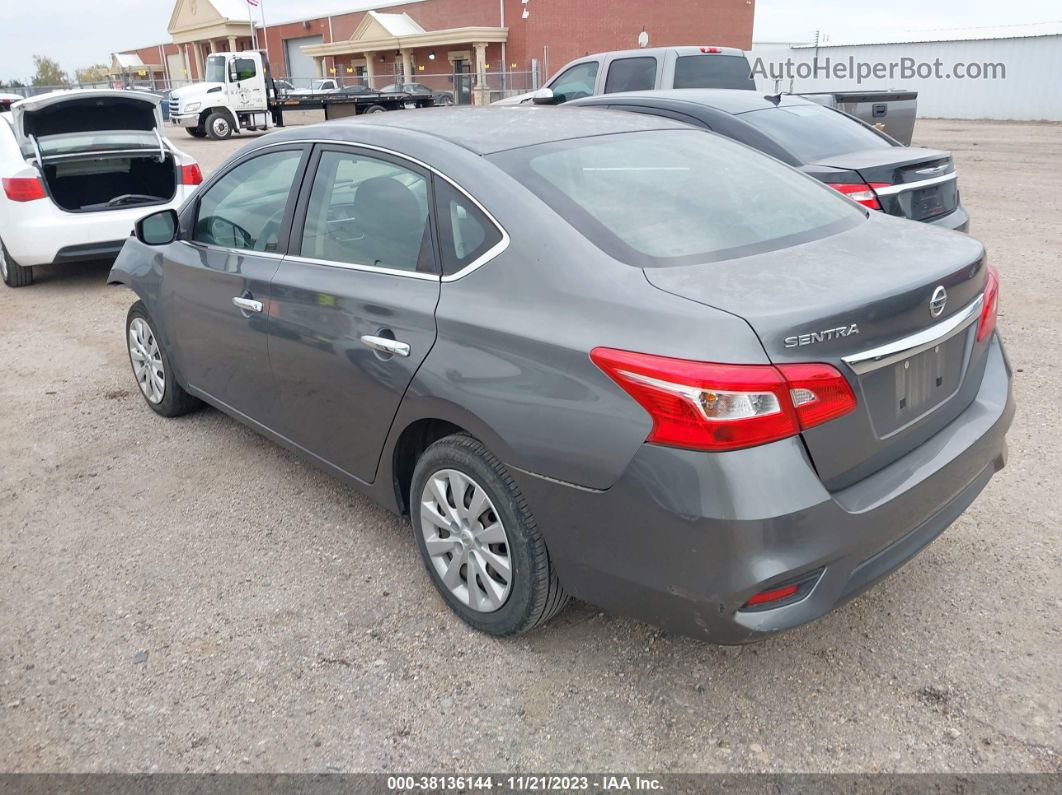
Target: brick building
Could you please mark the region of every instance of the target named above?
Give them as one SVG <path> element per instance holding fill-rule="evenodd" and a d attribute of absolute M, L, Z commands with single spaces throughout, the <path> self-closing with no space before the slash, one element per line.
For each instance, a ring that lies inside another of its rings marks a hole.
<path fill-rule="evenodd" d="M 114 54 L 114 72 L 158 83 L 201 79 L 205 58 L 212 52 L 249 49 L 257 38 L 259 49 L 267 50 L 274 74 L 304 84 L 312 78 L 333 76 L 346 81 L 358 80 L 377 88 L 403 78 L 443 88 L 440 84 L 526 90 L 549 77 L 569 60 L 593 52 L 637 47 L 640 33 L 647 32 L 650 46 L 706 44 L 751 48 L 754 0 L 465 0 L 351 1 L 352 12 L 271 23 L 263 29 L 260 20 L 250 21 L 246 0 L 177 0 L 167 27 L 171 42 Z M 459 101 L 469 101 L 471 92 L 459 93 Z"/>

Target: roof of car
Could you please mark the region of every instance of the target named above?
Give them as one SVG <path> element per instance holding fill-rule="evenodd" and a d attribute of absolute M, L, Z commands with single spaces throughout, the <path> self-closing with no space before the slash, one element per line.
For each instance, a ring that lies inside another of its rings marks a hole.
<path fill-rule="evenodd" d="M 345 138 L 341 131 L 362 125 L 384 126 L 418 133 L 446 140 L 481 155 L 556 141 L 617 133 L 662 129 L 690 129 L 687 125 L 660 117 L 620 112 L 610 112 L 589 114 L 578 110 L 552 107 L 482 107 L 439 108 L 361 115 L 313 125 L 320 134 L 332 128 L 336 138 Z M 310 128 L 302 126 L 303 133 Z"/>
<path fill-rule="evenodd" d="M 785 94 L 780 95 L 768 95 L 760 91 L 727 89 L 691 89 L 627 92 L 595 96 L 576 101 L 572 104 L 608 104 L 619 99 L 636 99 L 650 101 L 685 102 L 707 106 L 732 114 L 736 114 L 778 106 L 785 107 L 817 104 L 798 96 Z"/>

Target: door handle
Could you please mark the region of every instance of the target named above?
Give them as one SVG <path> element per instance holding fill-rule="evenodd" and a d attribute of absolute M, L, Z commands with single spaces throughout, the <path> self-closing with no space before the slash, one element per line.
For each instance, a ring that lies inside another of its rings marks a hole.
<path fill-rule="evenodd" d="M 406 343 L 395 340 L 390 338 L 370 335 L 364 335 L 360 339 L 363 344 L 372 349 L 379 352 L 405 357 L 409 356 L 411 351 L 410 346 Z"/>
<path fill-rule="evenodd" d="M 259 313 L 263 311 L 263 304 L 259 301 L 258 301 L 240 296 L 232 298 L 232 303 L 237 307 L 243 311 Z"/>

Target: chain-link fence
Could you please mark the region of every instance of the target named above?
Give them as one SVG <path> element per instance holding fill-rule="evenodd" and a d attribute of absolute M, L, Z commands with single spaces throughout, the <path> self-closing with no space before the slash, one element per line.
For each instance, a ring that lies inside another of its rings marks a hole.
<path fill-rule="evenodd" d="M 273 74 L 280 94 L 290 94 L 373 91 L 403 91 L 420 94 L 433 94 L 436 105 L 467 105 L 476 102 L 489 102 L 535 89 L 535 75 L 531 72 L 486 70 L 484 86 L 477 86 L 475 73 L 435 73 L 415 72 L 412 80 L 405 81 L 388 63 L 386 71 L 377 69 L 371 82 L 364 73 L 348 73 L 343 69 L 324 77 L 296 78 Z M 114 79 L 106 81 L 49 86 L 0 86 L 0 92 L 30 97 L 56 90 L 85 89 L 116 89 L 137 90 L 164 95 L 174 89 L 192 84 L 196 81 L 139 78 L 135 80 Z"/>

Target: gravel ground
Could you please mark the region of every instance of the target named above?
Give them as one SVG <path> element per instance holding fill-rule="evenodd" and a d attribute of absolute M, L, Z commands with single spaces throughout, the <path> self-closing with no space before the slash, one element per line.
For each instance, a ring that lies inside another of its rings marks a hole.
<path fill-rule="evenodd" d="M 746 648 L 712 647 L 576 603 L 544 629 L 515 640 L 495 640 L 468 630 L 448 612 L 423 571 L 407 524 L 218 412 L 208 410 L 171 422 L 143 407 L 123 349 L 123 322 L 132 294 L 104 286 L 106 264 L 40 269 L 38 284 L 23 290 L 0 289 L 0 740 L 0 771 L 303 771 L 474 770 L 779 771 L 1059 771 L 1062 750 L 1060 468 L 1062 431 L 1056 399 L 1062 391 L 1062 301 L 1057 273 L 1062 245 L 1062 125 L 919 121 L 917 142 L 955 151 L 966 205 L 1002 276 L 1002 327 L 1015 368 L 1019 411 L 1011 435 L 1011 462 L 956 524 L 913 562 L 866 594 L 812 625 Z M 241 144 L 194 141 L 175 138 L 209 170 Z"/>

